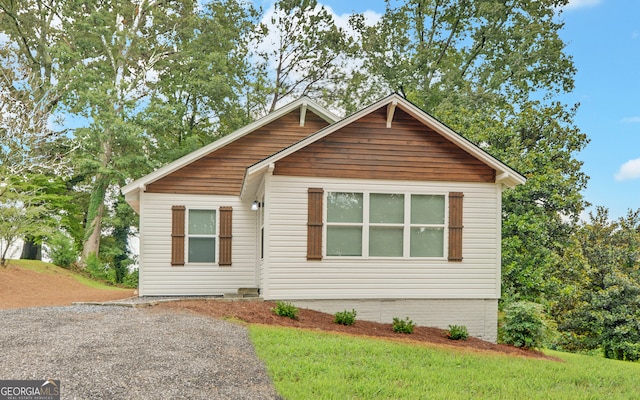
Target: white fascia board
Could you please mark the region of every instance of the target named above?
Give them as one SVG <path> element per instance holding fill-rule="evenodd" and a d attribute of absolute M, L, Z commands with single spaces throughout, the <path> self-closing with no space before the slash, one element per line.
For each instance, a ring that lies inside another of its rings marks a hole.
<path fill-rule="evenodd" d="M 166 176 L 179 169 L 236 140 L 276 120 L 294 110 L 304 105 L 326 121 L 331 124 L 338 120 L 338 117 L 323 107 L 319 105 L 307 97 L 302 97 L 253 122 L 209 144 L 166 165 L 149 174 L 144 176 L 121 188 L 121 192 L 126 196 L 130 193 Z"/>
<path fill-rule="evenodd" d="M 247 168 L 242 190 L 244 193 L 245 185 L 256 174 L 261 172 L 271 164 L 315 142 L 371 113 L 388 104 L 395 104 L 416 119 L 450 140 L 462 149 L 494 169 L 497 175 L 496 182 L 512 187 L 526 182 L 526 178 L 489 154 L 448 127 L 399 95 L 394 93 L 348 117 L 324 128 L 316 133 L 265 159 Z"/>
<path fill-rule="evenodd" d="M 137 214 L 140 214 L 140 194 L 142 190 L 138 190 L 134 191 L 130 191 L 125 194 L 125 199 L 128 204 L 132 207 Z"/>

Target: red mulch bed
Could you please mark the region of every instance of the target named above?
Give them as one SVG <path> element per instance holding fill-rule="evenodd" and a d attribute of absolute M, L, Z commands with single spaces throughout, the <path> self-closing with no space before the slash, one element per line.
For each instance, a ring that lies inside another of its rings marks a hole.
<path fill-rule="evenodd" d="M 306 309 L 299 309 L 298 320 L 278 316 L 272 313 L 271 309 L 276 306 L 274 302 L 250 301 L 192 300 L 185 301 L 162 303 L 156 306 L 157 309 L 198 313 L 217 318 L 231 318 L 251 324 L 273 325 L 306 329 L 318 331 L 337 332 L 343 334 L 374 337 L 389 340 L 434 346 L 453 348 L 464 350 L 524 357 L 561 361 L 557 358 L 549 356 L 534 350 L 526 350 L 503 344 L 495 344 L 471 337 L 464 341 L 451 340 L 446 337 L 446 330 L 426 327 L 416 326 L 412 334 L 393 333 L 392 324 L 387 324 L 358 320 L 351 326 L 340 325 L 333 322 L 333 315 Z"/>

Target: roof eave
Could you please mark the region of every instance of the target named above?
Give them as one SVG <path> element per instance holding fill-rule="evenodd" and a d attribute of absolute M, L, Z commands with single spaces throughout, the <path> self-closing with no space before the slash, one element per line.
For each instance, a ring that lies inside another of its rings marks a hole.
<path fill-rule="evenodd" d="M 124 191 L 123 193 L 125 197 L 125 200 L 134 210 L 137 214 L 140 214 L 140 194 L 143 189 L 142 188 L 138 188 L 138 190 L 129 190 L 125 195 Z"/>
<path fill-rule="evenodd" d="M 514 171 L 510 170 L 511 171 L 505 171 L 501 172 L 496 175 L 496 183 L 502 184 L 509 188 L 513 188 L 526 182 L 526 178 Z"/>

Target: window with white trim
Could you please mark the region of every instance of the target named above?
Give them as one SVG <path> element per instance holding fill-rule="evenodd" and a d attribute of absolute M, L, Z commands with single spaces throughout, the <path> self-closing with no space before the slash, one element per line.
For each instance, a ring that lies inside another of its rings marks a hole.
<path fill-rule="evenodd" d="M 327 256 L 362 256 L 363 228 L 363 193 L 329 192 L 327 196 L 327 245 L 326 252 Z"/>
<path fill-rule="evenodd" d="M 400 257 L 443 258 L 445 253 L 445 219 L 446 195 L 429 194 L 377 193 L 354 192 L 327 192 L 326 256 Z"/>
<path fill-rule="evenodd" d="M 216 210 L 198 209 L 190 209 L 188 212 L 187 232 L 188 252 L 188 262 L 193 263 L 212 263 L 216 262 L 216 249 L 217 231 Z"/>

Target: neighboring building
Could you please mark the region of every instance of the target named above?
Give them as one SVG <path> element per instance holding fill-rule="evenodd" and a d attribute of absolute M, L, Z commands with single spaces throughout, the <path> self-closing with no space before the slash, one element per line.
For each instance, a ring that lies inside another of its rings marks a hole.
<path fill-rule="evenodd" d="M 524 183 L 525 178 L 395 93 L 341 120 L 307 98 L 302 98 L 233 133 L 125 186 L 122 190 L 131 206 L 140 214 L 140 295 L 222 295 L 243 288 L 259 288 L 262 299 L 286 300 L 303 307 L 332 313 L 355 308 L 360 319 L 391 323 L 392 318 L 409 316 L 416 324 L 446 328 L 450 324 L 466 325 L 471 335 L 496 341 L 498 300 L 501 293 L 501 194 L 504 188 Z"/>
<path fill-rule="evenodd" d="M 12 259 L 19 259 L 21 254 L 24 243 L 22 239 L 18 239 L 11 245 L 7 251 L 6 258 L 7 260 Z M 6 241 L 0 239 L 0 255 L 3 253 L 7 245 Z"/>

